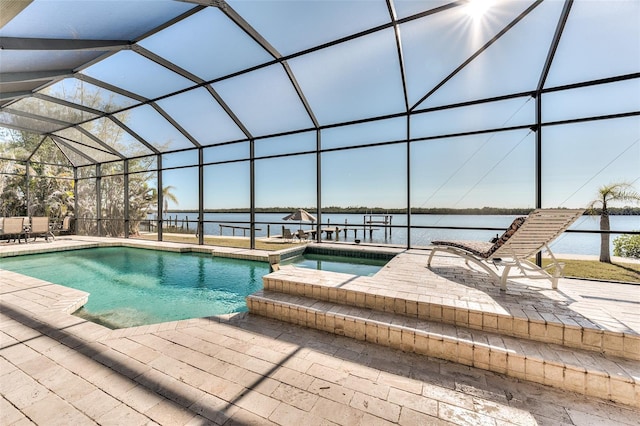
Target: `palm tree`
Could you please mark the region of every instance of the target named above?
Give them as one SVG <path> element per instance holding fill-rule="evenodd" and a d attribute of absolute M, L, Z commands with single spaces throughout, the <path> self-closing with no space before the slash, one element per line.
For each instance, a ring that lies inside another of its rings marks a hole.
<path fill-rule="evenodd" d="M 170 185 L 168 186 L 163 187 L 162 193 L 163 201 L 163 210 L 165 213 L 168 209 L 168 202 L 169 200 L 173 202 L 174 204 L 178 205 L 179 203 L 177 197 L 170 191 L 176 188 Z"/>
<path fill-rule="evenodd" d="M 595 214 L 595 208 L 601 207 L 600 231 L 610 231 L 610 226 L 608 204 L 618 201 L 626 202 L 630 201 L 635 202 L 640 201 L 640 195 L 630 184 L 621 182 L 604 185 L 599 188 L 597 198 L 592 201 L 589 206 L 589 210 L 591 214 Z M 601 233 L 600 262 L 611 263 L 610 252 L 610 238 L 608 233 Z"/>

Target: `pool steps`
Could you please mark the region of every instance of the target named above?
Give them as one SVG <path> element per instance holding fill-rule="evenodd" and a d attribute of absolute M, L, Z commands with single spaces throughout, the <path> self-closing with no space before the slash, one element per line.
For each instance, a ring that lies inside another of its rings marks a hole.
<path fill-rule="evenodd" d="M 429 303 L 414 299 L 388 295 L 374 290 L 362 291 L 336 286 L 336 281 L 345 280 L 345 274 L 322 273 L 327 279 L 318 279 L 317 271 L 307 271 L 290 267 L 264 277 L 264 290 L 247 297 L 247 304 L 251 313 L 336 334 L 500 373 L 513 377 L 630 405 L 640 408 L 640 336 L 630 334 L 591 329 L 582 326 L 548 322 Z M 353 277 L 353 281 L 361 281 L 365 289 L 367 277 Z"/>
<path fill-rule="evenodd" d="M 443 359 L 515 377 L 635 406 L 640 406 L 640 338 L 637 334 L 616 332 L 594 328 L 593 324 L 531 318 L 522 313 L 514 312 L 510 315 L 484 310 L 428 302 L 424 294 L 408 291 L 397 282 L 384 278 L 384 269 L 373 278 L 308 270 L 280 265 L 281 260 L 303 253 L 305 246 L 274 252 L 251 251 L 244 249 L 210 247 L 165 243 L 130 240 L 99 241 L 99 243 L 84 241 L 60 248 L 50 244 L 42 248 L 28 244 L 3 253 L 2 256 L 96 247 L 123 246 L 182 252 L 200 252 L 214 256 L 239 258 L 268 262 L 279 270 L 264 277 L 264 290 L 248 297 L 247 303 L 252 313 L 407 351 Z M 81 297 L 60 302 L 64 311 L 72 311 L 86 302 L 86 294 Z M 332 248 L 327 254 L 349 255 L 355 251 Z M 396 254 L 399 250 L 387 249 L 384 256 Z M 305 247 L 313 251 L 313 243 Z"/>

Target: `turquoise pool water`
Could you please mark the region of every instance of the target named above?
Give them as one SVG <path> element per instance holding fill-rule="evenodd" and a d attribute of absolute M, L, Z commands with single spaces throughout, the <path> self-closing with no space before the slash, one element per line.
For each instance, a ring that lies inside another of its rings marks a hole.
<path fill-rule="evenodd" d="M 336 256 L 321 254 L 306 253 L 301 256 L 295 257 L 282 262 L 282 264 L 291 264 L 297 267 L 307 268 L 335 272 L 345 273 L 364 276 L 372 276 L 380 270 L 388 261 L 388 260 Z"/>
<path fill-rule="evenodd" d="M 115 248 L 100 248 L 13 257 L 0 259 L 0 268 L 13 271 L 50 282 L 82 290 L 90 293 L 89 301 L 77 315 L 113 328 L 121 328 L 191 318 L 219 315 L 247 310 L 245 296 L 262 289 L 262 277 L 269 273 L 269 264 L 261 262 L 222 258 L 215 258 L 210 255 L 192 253 L 184 254 L 152 250 L 119 247 Z"/>

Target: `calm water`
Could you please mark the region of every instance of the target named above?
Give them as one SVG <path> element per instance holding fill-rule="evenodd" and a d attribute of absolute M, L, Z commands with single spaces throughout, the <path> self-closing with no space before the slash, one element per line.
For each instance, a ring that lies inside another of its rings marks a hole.
<path fill-rule="evenodd" d="M 498 215 L 411 215 L 411 226 L 463 226 L 498 228 L 504 230 L 516 216 Z M 405 246 L 407 241 L 407 232 L 403 229 L 393 229 L 386 234 L 380 226 L 370 236 L 368 231 L 363 235 L 362 230 L 366 215 L 358 214 L 324 214 L 322 218 L 323 224 L 328 222 L 332 226 L 344 226 L 360 228 L 356 236 L 364 242 L 369 242 Z M 428 246 L 432 240 L 445 239 L 488 240 L 502 231 L 449 230 L 441 229 L 413 229 L 411 235 L 412 246 Z M 599 255 L 600 236 L 596 234 L 565 233 L 550 246 L 555 253 Z M 293 230 L 300 228 L 311 229 L 311 223 L 282 222 L 285 213 L 256 213 L 256 222 L 264 222 L 256 226 L 260 229 L 255 233 L 259 237 L 267 236 L 267 224 L 270 224 L 270 235 L 281 234 L 283 224 Z M 248 226 L 238 222 L 249 221 L 249 214 L 236 213 L 205 214 L 205 220 L 211 222 L 205 223 L 205 234 L 220 235 L 220 224 L 229 225 Z M 640 216 L 610 216 L 611 230 L 640 230 Z M 570 229 L 578 230 L 599 230 L 599 216 L 582 216 Z M 392 215 L 391 225 L 407 225 L 407 215 Z M 180 213 L 178 225 L 186 218 L 197 221 L 197 214 Z M 349 231 L 346 238 L 342 232 L 339 237 L 341 241 L 354 241 L 353 231 Z M 232 235 L 232 229 L 224 227 L 221 235 Z M 235 230 L 236 237 L 243 235 L 242 230 Z M 610 238 L 612 242 L 618 235 L 613 234 Z M 378 215 L 373 220 L 383 219 Z M 193 231 L 194 223 L 189 225 Z M 177 216 L 172 214 L 172 219 Z"/>
<path fill-rule="evenodd" d="M 388 261 L 382 260 L 359 258 L 346 258 L 335 256 L 316 254 L 305 254 L 283 262 L 283 264 L 292 264 L 297 267 L 344 273 L 363 276 L 372 276 L 380 270 Z"/>
<path fill-rule="evenodd" d="M 115 248 L 100 248 L 4 258 L 0 258 L 0 268 L 89 292 L 89 300 L 79 315 L 114 328 L 118 328 L 246 311 L 245 297 L 262 288 L 262 277 L 270 271 L 267 263 L 223 258 L 214 258 L 209 255 L 191 253 L 185 254 L 120 247 Z"/>

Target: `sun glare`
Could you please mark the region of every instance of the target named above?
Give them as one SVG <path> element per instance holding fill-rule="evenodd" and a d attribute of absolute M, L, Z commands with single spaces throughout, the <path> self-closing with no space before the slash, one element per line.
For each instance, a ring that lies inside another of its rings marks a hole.
<path fill-rule="evenodd" d="M 472 19 L 477 19 L 481 18 L 494 2 L 494 0 L 470 0 L 466 7 L 466 12 Z"/>

